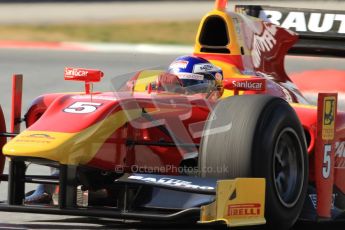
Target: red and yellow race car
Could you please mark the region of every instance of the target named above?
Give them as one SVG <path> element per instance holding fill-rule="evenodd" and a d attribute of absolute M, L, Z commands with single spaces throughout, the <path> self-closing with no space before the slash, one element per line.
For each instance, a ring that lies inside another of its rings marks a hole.
<path fill-rule="evenodd" d="M 317 105 L 311 105 L 284 71 L 284 58 L 288 51 L 312 55 L 342 55 L 332 50 L 314 43 L 307 47 L 302 43 L 294 46 L 299 37 L 296 33 L 269 22 L 248 15 L 256 9 L 239 6 L 236 13 L 227 11 L 226 1 L 218 0 L 214 9 L 202 19 L 197 35 L 194 54 L 177 58 L 166 70 L 143 70 L 132 75 L 130 79 L 114 78 L 114 85 L 122 85 L 115 92 L 93 92 L 92 84 L 101 80 L 104 74 L 100 70 L 77 68 L 65 68 L 65 80 L 85 81 L 85 92 L 45 94 L 35 99 L 23 119 L 20 114 L 22 77 L 16 74 L 13 79 L 11 132 L 6 132 L 3 114 L 0 108 L 0 132 L 2 152 L 0 156 L 0 180 L 8 182 L 8 197 L 6 202 L 0 204 L 0 210 L 7 211 L 164 221 L 193 221 L 201 224 L 222 223 L 231 227 L 266 224 L 271 228 L 289 228 L 299 219 L 315 221 L 340 219 L 344 216 L 345 187 L 344 154 L 345 136 L 345 113 L 337 110 L 337 93 L 319 92 Z M 51 202 L 40 205 L 29 200 L 30 195 L 25 193 L 25 183 L 35 183 L 54 186 Z M 50 176 L 36 175 L 25 175 L 28 164 L 46 165 L 55 169 L 55 173 Z M 2 174 L 5 158 L 9 159 L 9 175 Z M 19 126 L 23 120 L 26 124 L 26 129 L 19 133 Z"/>

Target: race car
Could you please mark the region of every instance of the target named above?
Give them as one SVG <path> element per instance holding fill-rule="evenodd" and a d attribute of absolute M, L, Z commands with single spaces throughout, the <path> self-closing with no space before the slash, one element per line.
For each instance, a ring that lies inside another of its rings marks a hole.
<path fill-rule="evenodd" d="M 337 110 L 337 93 L 318 93 L 318 102 L 316 106 L 309 103 L 284 71 L 284 57 L 298 39 L 297 34 L 272 23 L 240 13 L 229 12 L 226 8 L 227 1 L 217 0 L 214 9 L 205 16 L 200 23 L 193 55 L 176 59 L 166 70 L 143 70 L 133 74 L 122 86 L 123 79 L 119 77 L 113 80 L 114 85 L 122 85 L 114 92 L 93 92 L 92 84 L 104 78 L 101 70 L 77 68 L 65 68 L 64 79 L 85 82 L 85 92 L 45 94 L 35 99 L 22 119 L 21 114 L 21 97 L 22 75 L 14 75 L 13 83 L 11 130 L 6 132 L 3 114 L 0 109 L 0 130 L 2 153 L 0 157 L 1 181 L 8 181 L 8 199 L 0 205 L 0 211 L 89 216 L 110 218 L 174 222 L 193 222 L 201 224 L 225 224 L 230 227 L 267 224 L 269 228 L 290 228 L 299 219 L 313 221 L 343 219 L 345 205 L 345 176 L 344 171 L 345 113 Z M 25 183 L 35 183 L 55 186 L 53 203 L 41 205 L 26 201 Z M 50 166 L 59 172 L 50 176 L 36 175 L 26 175 L 26 169 L 32 164 Z M 9 159 L 9 175 L 2 174 L 5 158 Z M 326 49 L 318 49 L 313 53 L 310 47 L 307 54 L 331 53 Z M 306 49 L 302 46 L 295 46 L 292 50 L 305 53 Z M 25 122 L 27 128 L 19 133 L 20 122 Z"/>

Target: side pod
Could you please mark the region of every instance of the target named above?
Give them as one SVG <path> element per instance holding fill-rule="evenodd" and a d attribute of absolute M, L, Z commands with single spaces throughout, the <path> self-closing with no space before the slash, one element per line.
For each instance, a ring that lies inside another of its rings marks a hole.
<path fill-rule="evenodd" d="M 223 180 L 217 181 L 216 194 L 216 198 L 214 202 L 210 204 L 201 207 L 201 219 L 198 223 L 204 224 L 216 222 L 225 222 L 230 227 L 244 226 L 265 224 L 266 222 L 264 217 L 265 203 L 265 179 L 261 178 L 238 178 L 233 180 Z"/>

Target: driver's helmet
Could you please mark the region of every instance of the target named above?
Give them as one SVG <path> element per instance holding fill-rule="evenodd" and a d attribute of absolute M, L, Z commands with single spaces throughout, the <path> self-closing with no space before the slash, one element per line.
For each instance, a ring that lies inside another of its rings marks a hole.
<path fill-rule="evenodd" d="M 168 72 L 176 75 L 180 80 L 183 87 L 190 89 L 195 92 L 201 92 L 199 93 L 207 92 L 210 90 L 215 89 L 220 90 L 223 77 L 223 73 L 221 69 L 203 58 L 194 56 L 181 56 L 176 59 L 171 63 L 169 67 Z"/>

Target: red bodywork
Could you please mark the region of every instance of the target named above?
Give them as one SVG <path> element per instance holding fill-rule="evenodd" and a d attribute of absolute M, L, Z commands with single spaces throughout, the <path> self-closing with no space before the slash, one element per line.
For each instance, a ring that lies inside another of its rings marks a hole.
<path fill-rule="evenodd" d="M 299 89 L 306 98 L 312 102 L 316 104 L 317 100 L 317 94 L 320 92 L 329 92 L 338 93 L 339 103 L 339 109 L 344 110 L 345 108 L 344 100 L 345 96 L 345 70 L 323 69 L 319 70 L 311 70 L 295 73 L 290 74 L 290 77 L 294 83 L 298 86 Z"/>
<path fill-rule="evenodd" d="M 212 105 L 216 102 L 208 101 L 204 100 L 204 95 L 194 95 L 181 97 L 180 95 L 167 94 L 154 98 L 146 93 L 135 93 L 134 95 L 124 92 L 114 96 L 114 93 L 104 93 L 94 94 L 91 102 L 103 104 L 93 114 L 74 114 L 61 112 L 75 102 L 90 102 L 90 97 L 83 95 L 69 95 L 57 94 L 47 95 L 36 99 L 27 116 L 28 120 L 29 130 L 38 130 L 54 132 L 73 133 L 80 132 L 87 128 L 120 111 L 134 109 L 139 107 L 149 111 L 151 117 L 167 127 L 184 143 L 196 143 L 200 142 L 200 136 L 191 137 L 189 130 L 194 129 L 194 132 L 201 132 L 203 127 L 203 123 L 208 116 L 210 104 Z M 109 170 L 119 167 L 125 167 L 129 172 L 132 165 L 144 168 L 154 166 L 158 169 L 163 167 L 170 168 L 170 166 L 179 166 L 183 156 L 184 149 L 176 149 L 175 147 L 145 146 L 140 145 L 134 147 L 126 146 L 126 141 L 130 140 L 132 141 L 165 142 L 173 143 L 174 141 L 171 136 L 164 133 L 160 130 L 147 119 L 141 117 L 134 120 L 114 131 L 112 135 L 106 140 L 91 161 L 86 164 L 89 166 Z M 34 121 L 39 117 L 41 118 L 36 122 Z M 120 100 L 109 100 L 116 98 Z"/>
<path fill-rule="evenodd" d="M 133 94 L 128 92 L 120 92 L 116 94 L 110 92 L 93 94 L 91 102 L 103 104 L 93 114 L 69 114 L 61 111 L 76 102 L 90 102 L 90 96 L 77 94 L 52 94 L 39 97 L 31 107 L 27 115 L 27 121 L 30 129 L 35 130 L 70 133 L 82 131 L 88 127 L 121 110 L 128 110 L 139 107 L 149 111 L 152 118 L 165 126 L 178 137 L 180 142 L 187 143 L 199 143 L 204 124 L 209 112 L 216 103 L 213 99 L 205 100 L 205 94 L 185 95 L 177 95 L 164 92 L 156 93 L 138 92 Z M 153 124 L 145 118 L 141 117 L 135 119 L 118 129 L 107 139 L 92 160 L 87 163 L 88 166 L 106 170 L 124 170 L 128 172 L 139 169 L 143 172 L 149 172 L 154 169 L 156 173 L 169 174 L 178 174 L 173 170 L 178 167 L 188 152 L 185 148 L 169 146 L 128 145 L 128 141 L 147 142 L 155 143 L 164 142 L 172 143 L 176 141 L 157 127 L 157 124 Z M 310 156 L 310 178 L 311 182 L 315 181 L 315 175 L 321 172 L 316 172 L 314 168 L 315 147 L 317 142 L 317 109 L 313 106 L 300 104 L 295 101 L 292 105 L 301 121 L 308 140 L 308 152 Z M 344 156 L 345 116 L 344 112 L 338 112 L 336 123 L 336 134 L 333 148 L 335 153 L 334 162 L 334 183 L 341 191 L 345 192 Z M 280 96 L 280 86 L 275 89 L 276 84 L 266 79 L 266 91 L 244 91 L 245 94 L 265 93 Z M 253 82 L 257 82 L 257 78 L 253 78 Z M 41 120 L 36 121 L 42 115 Z"/>
<path fill-rule="evenodd" d="M 12 86 L 13 84 L 12 93 L 12 104 L 11 123 L 11 132 L 18 133 L 20 132 L 20 121 L 21 117 L 22 99 L 22 98 L 23 76 L 21 75 L 13 75 L 12 80 Z"/>

